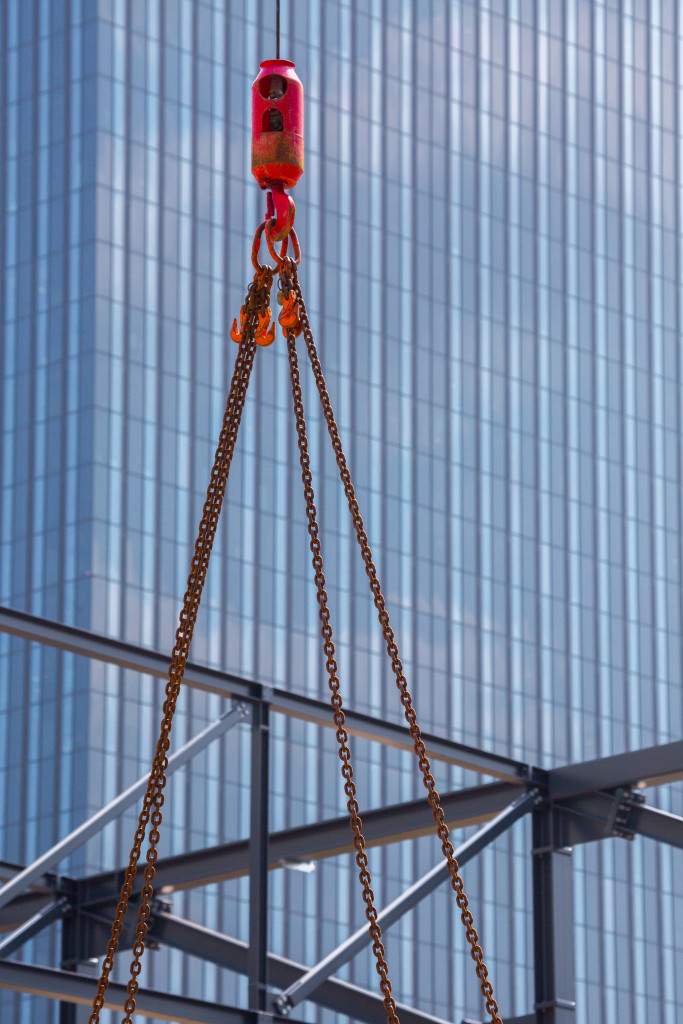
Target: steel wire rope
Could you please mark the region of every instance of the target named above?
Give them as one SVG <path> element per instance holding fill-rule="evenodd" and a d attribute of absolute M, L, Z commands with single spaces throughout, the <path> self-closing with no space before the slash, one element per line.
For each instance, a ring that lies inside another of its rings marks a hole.
<path fill-rule="evenodd" d="M 276 0 L 276 59 L 280 61 L 280 0 Z"/>

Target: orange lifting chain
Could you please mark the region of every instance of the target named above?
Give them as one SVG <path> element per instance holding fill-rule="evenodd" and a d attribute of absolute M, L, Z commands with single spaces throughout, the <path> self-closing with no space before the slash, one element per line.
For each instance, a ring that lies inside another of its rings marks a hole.
<path fill-rule="evenodd" d="M 151 908 L 171 730 L 231 464 L 257 345 L 270 345 L 275 337 L 270 300 L 273 278 L 278 272 L 280 313 L 279 319 L 287 344 L 295 420 L 323 645 L 344 786 L 364 903 L 388 1024 L 399 1024 L 375 907 L 343 709 L 323 565 L 296 345 L 297 336 L 303 337 L 382 632 L 430 805 L 491 1024 L 502 1024 L 433 777 L 349 471 L 298 278 L 301 254 L 294 226 L 294 203 L 282 190 L 298 180 L 297 168 L 303 168 L 303 106 L 301 86 L 291 62 L 265 61 L 254 84 L 252 166 L 263 188 L 269 188 L 267 217 L 256 231 L 252 253 L 255 274 L 230 335 L 239 347 L 175 639 L 158 742 L 89 1022 L 98 1024 L 148 825 L 151 821 L 123 1023 L 131 1024 Z M 258 255 L 263 234 L 275 266 L 261 263 Z M 288 135 L 275 140 L 265 137 L 285 131 Z M 296 114 L 294 128 L 287 121 Z M 291 239 L 293 255 L 287 255 Z"/>

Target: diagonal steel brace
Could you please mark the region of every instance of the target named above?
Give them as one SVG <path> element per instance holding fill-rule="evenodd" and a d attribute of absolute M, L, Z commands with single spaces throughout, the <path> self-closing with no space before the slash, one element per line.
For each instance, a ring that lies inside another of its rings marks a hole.
<path fill-rule="evenodd" d="M 277 1012 L 286 1015 L 299 1003 L 310 996 L 318 987 L 362 949 L 372 941 L 367 925 L 363 926 L 315 966 L 281 993 L 276 999 L 274 1004 Z M 460 865 L 465 864 L 505 831 L 516 821 L 534 808 L 541 798 L 539 791 L 533 788 L 513 802 L 493 819 L 456 849 L 455 856 Z M 391 925 L 450 877 L 447 861 L 440 861 L 437 865 L 378 914 L 377 922 L 383 930 Z"/>
<path fill-rule="evenodd" d="M 4 907 L 13 897 L 18 895 L 43 875 L 47 868 L 52 867 L 79 847 L 144 795 L 149 775 L 145 775 L 93 816 L 60 841 L 0 888 L 0 908 Z M 213 723 L 192 739 L 169 758 L 166 774 L 170 774 L 184 765 L 196 754 L 205 748 L 212 740 L 228 731 L 247 718 L 250 712 L 247 706 L 239 704 L 223 714 Z"/>

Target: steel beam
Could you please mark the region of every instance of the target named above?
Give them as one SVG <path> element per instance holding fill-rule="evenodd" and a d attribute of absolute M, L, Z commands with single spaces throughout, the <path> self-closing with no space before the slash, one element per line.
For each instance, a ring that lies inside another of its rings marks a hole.
<path fill-rule="evenodd" d="M 15 877 L 22 869 L 22 867 L 14 863 L 0 860 L 0 881 L 7 881 Z M 49 888 L 44 878 L 43 880 L 45 888 Z"/>
<path fill-rule="evenodd" d="M 633 809 L 629 824 L 637 834 L 683 849 L 683 818 L 658 809 L 641 805 Z"/>
<path fill-rule="evenodd" d="M 50 904 L 54 897 L 54 892 L 29 892 L 15 899 L 7 906 L 0 910 L 0 933 L 2 933 L 16 929 L 42 908 Z"/>
<path fill-rule="evenodd" d="M 150 935 L 156 941 L 244 975 L 248 969 L 248 944 L 188 922 L 162 911 L 154 914 L 150 921 Z M 345 982 L 327 979 L 312 998 L 318 1004 L 366 1024 L 379 1024 L 386 1019 L 382 996 Z M 270 984 L 280 987 L 286 987 L 307 971 L 304 966 L 283 957 L 268 954 L 268 971 Z M 396 1004 L 402 1024 L 445 1024 L 438 1019 L 402 1004 Z"/>
<path fill-rule="evenodd" d="M 52 901 L 38 911 L 15 930 L 5 937 L 0 943 L 0 958 L 7 958 L 24 944 L 52 923 L 61 918 L 69 905 L 67 898 L 62 897 Z"/>
<path fill-rule="evenodd" d="M 303 976 L 282 992 L 276 1001 L 276 1008 L 280 1013 L 288 1014 L 294 1006 L 311 997 L 321 984 L 371 942 L 368 926 L 364 925 Z M 532 790 L 517 799 L 485 826 L 459 846 L 455 852 L 456 859 L 461 866 L 467 863 L 535 806 L 539 798 L 538 790 Z M 436 866 L 379 913 L 377 921 L 383 932 L 443 883 L 450 880 L 448 864 L 443 858 Z"/>
<path fill-rule="evenodd" d="M 269 717 L 267 704 L 261 703 L 254 708 L 251 736 L 250 832 L 249 847 L 249 941 L 248 964 L 248 1006 L 254 1011 L 261 1012 L 267 1009 L 267 958 L 268 894 L 269 784 Z"/>
<path fill-rule="evenodd" d="M 69 972 L 33 965 L 0 961 L 0 987 L 41 997 L 88 1006 L 92 1006 L 96 988 L 94 979 L 79 976 Z M 141 1015 L 178 1024 L 254 1024 L 254 1013 L 249 1011 L 141 988 L 136 996 L 136 1009 Z M 107 991 L 105 1008 L 121 1013 L 127 996 L 126 986 L 110 981 Z M 275 1023 L 277 1018 L 264 1013 L 261 1017 L 261 1024 Z"/>
<path fill-rule="evenodd" d="M 59 1024 L 77 1024 L 76 1005 L 64 1000 L 60 1000 L 59 1007 Z"/>
<path fill-rule="evenodd" d="M 114 897 L 109 903 L 98 907 L 96 912 L 81 907 L 73 915 L 69 915 L 64 919 L 68 926 L 68 933 L 63 944 L 61 967 L 67 970 L 74 970 L 87 961 L 102 956 L 112 935 L 112 927 L 118 899 Z M 138 923 L 137 904 L 130 906 L 124 919 L 118 945 L 119 951 L 131 950 L 136 940 L 135 930 Z M 159 906 L 158 899 L 153 897 L 151 910 L 153 915 Z"/>
<path fill-rule="evenodd" d="M 533 892 L 535 981 L 535 1011 L 537 1024 L 575 1024 L 575 994 L 573 887 L 573 867 L 570 848 L 557 849 L 553 808 L 547 805 L 534 811 L 533 816 L 532 884 Z"/>
<path fill-rule="evenodd" d="M 645 788 L 683 779 L 683 740 L 671 743 L 557 768 L 548 772 L 549 795 L 551 799 L 560 799 L 594 791 L 624 787 Z"/>
<path fill-rule="evenodd" d="M 597 792 L 582 795 L 555 804 L 555 810 L 560 813 L 559 827 L 562 833 L 562 843 L 568 845 L 600 840 L 616 834 L 614 830 L 614 806 L 619 797 L 616 793 Z M 683 849 L 683 818 L 656 808 L 649 807 L 634 801 L 630 807 L 626 820 L 620 834 L 627 833 L 629 838 L 639 835 Z"/>
<path fill-rule="evenodd" d="M 156 864 L 155 891 L 164 893 L 216 883 L 248 874 L 250 866 L 248 839 L 204 850 L 162 859 Z M 314 860 L 352 852 L 349 819 L 346 816 L 272 834 L 269 840 L 269 865 L 272 870 L 288 861 L 297 859 Z M 447 824 L 452 829 L 485 823 L 525 792 L 525 787 L 496 782 L 447 794 L 441 800 Z M 363 830 L 368 847 L 401 841 L 432 833 L 435 826 L 425 797 L 418 800 L 363 813 Z M 102 873 L 79 882 L 79 903 L 91 903 L 107 899 L 121 888 L 124 871 Z M 143 883 L 136 879 L 134 891 L 139 891 Z"/>
<path fill-rule="evenodd" d="M 620 789 L 615 792 L 601 792 L 589 793 L 553 804 L 554 814 L 555 844 L 559 847 L 567 847 L 597 841 L 616 836 L 633 839 L 632 817 L 640 794 L 634 794 L 629 790 Z"/>
<path fill-rule="evenodd" d="M 422 736 L 430 759 L 441 761 L 512 783 L 532 780 L 533 770 L 530 765 L 423 732 Z M 385 721 L 344 708 L 345 726 L 350 734 L 414 753 L 414 744 L 406 726 Z M 275 689 L 270 705 L 274 711 L 330 728 L 336 728 L 329 705 L 291 692 Z"/>
<path fill-rule="evenodd" d="M 45 644 L 141 673 L 163 678 L 168 676 L 168 656 L 129 644 L 4 607 L 0 607 L 0 630 L 33 642 Z M 531 779 L 532 771 L 529 765 L 423 732 L 423 738 L 430 757 L 474 771 L 512 782 Z M 241 700 L 258 701 L 263 699 L 264 688 L 259 684 L 234 675 L 187 663 L 184 680 L 188 686 Z M 345 710 L 346 728 L 351 734 L 413 752 L 413 742 L 405 726 L 381 721 L 377 717 Z M 267 696 L 272 711 L 315 723 L 328 728 L 336 728 L 329 705 L 286 690 L 274 689 Z"/>
<path fill-rule="evenodd" d="M 0 883 L 4 883 L 12 880 L 23 870 L 23 866 L 4 861 L 0 861 Z M 50 894 L 54 889 L 54 876 L 51 872 L 46 874 L 29 887 L 36 892 L 40 891 Z"/>
<path fill-rule="evenodd" d="M 20 872 L 0 889 L 0 909 L 6 905 L 16 896 L 42 876 L 47 868 L 52 867 L 84 843 L 144 795 L 148 784 L 148 774 L 146 774 L 89 819 Z M 167 777 L 188 762 L 216 738 L 225 733 L 245 719 L 249 712 L 243 703 L 223 714 L 213 723 L 182 747 L 168 759 Z"/>

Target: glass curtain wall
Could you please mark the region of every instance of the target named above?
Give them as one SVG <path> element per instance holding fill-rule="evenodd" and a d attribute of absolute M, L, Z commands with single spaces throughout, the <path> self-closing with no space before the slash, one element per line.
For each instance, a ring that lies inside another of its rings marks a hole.
<path fill-rule="evenodd" d="M 282 55 L 294 60 L 306 94 L 306 172 L 295 193 L 304 294 L 416 706 L 423 728 L 547 767 L 677 739 L 681 732 L 681 623 L 680 82 L 683 18 L 676 4 L 571 0 L 338 0 L 282 4 Z M 275 4 L 237 0 L 11 0 L 0 8 L 1 90 L 5 130 L 0 133 L 2 394 L 0 602 L 162 651 L 170 649 L 236 350 L 227 333 L 249 282 L 252 233 L 264 214 L 263 198 L 249 173 L 250 87 L 260 60 L 275 55 Z M 193 660 L 321 698 L 326 692 L 283 340 L 258 354 L 192 653 Z M 0 637 L 0 859 L 23 864 L 146 771 L 151 759 L 164 688 L 150 679 Z M 674 850 L 611 840 L 576 850 L 577 1024 L 618 1016 L 623 1024 L 672 1020 L 683 1007 L 683 894 Z M 398 722 L 402 714 L 309 375 L 304 390 L 343 697 L 355 709 Z M 529 827 L 521 821 L 464 872 L 503 1016 L 528 1013 L 533 1003 Z M 436 892 L 387 935 L 387 952 L 397 998 L 450 1021 L 482 1017 L 481 1000 L 453 898 Z M 170 782 L 161 852 L 176 853 L 248 834 L 249 732 L 238 728 Z M 352 859 L 340 856 L 309 872 L 271 872 L 270 947 L 275 952 L 312 965 L 364 920 Z M 344 813 L 332 732 L 273 716 L 272 827 L 276 830 Z M 245 1006 L 244 979 L 166 951 L 149 951 L 143 980 L 151 986 Z M 353 744 L 362 808 L 418 797 L 418 768 L 409 755 L 358 741 Z M 248 885 L 242 880 L 172 897 L 175 914 L 246 940 Z M 430 838 L 370 853 L 380 907 L 439 860 L 438 842 Z M 124 863 L 136 820 L 132 810 L 62 869 L 78 874 Z M 188 690 L 182 698 L 173 743 L 178 746 L 224 709 L 219 699 Z M 58 1011 L 46 1002 L 2 994 L 3 1018 L 52 1024 Z M 59 927 L 26 948 L 26 960 L 59 963 Z M 376 977 L 370 954 L 357 957 L 340 975 L 370 988 Z M 476 784 L 475 775 L 435 766 L 440 791 Z M 662 809 L 683 812 L 678 786 L 651 795 Z M 331 1013 L 304 1006 L 302 1019 L 329 1021 Z"/>

